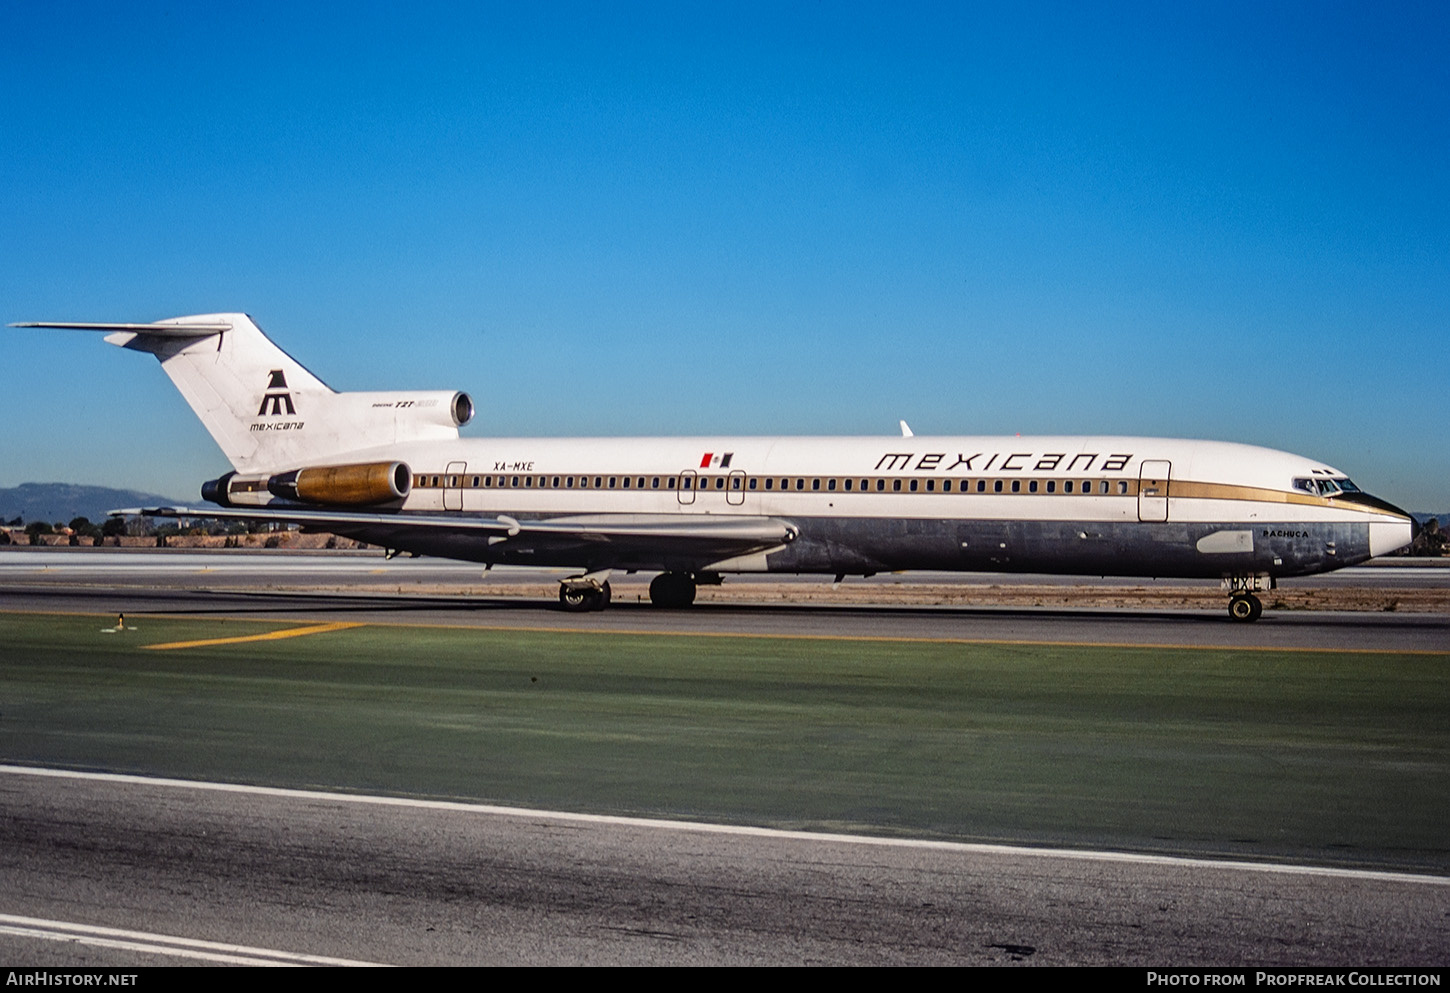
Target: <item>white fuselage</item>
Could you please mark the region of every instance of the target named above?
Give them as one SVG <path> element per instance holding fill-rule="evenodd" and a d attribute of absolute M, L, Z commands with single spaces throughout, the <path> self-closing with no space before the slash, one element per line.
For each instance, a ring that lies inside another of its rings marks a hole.
<path fill-rule="evenodd" d="M 1129 437 L 916 437 L 808 438 L 464 439 L 383 446 L 351 452 L 335 461 L 403 460 L 413 471 L 412 488 L 399 510 L 447 515 L 498 515 L 543 520 L 632 515 L 642 518 L 761 517 L 788 520 L 801 534 L 791 547 L 689 565 L 719 571 L 871 571 L 877 568 L 1001 568 L 1080 572 L 1165 575 L 1300 574 L 1351 564 L 1409 542 L 1410 524 L 1404 516 L 1346 495 L 1324 496 L 1295 485 L 1296 480 L 1344 480 L 1344 474 L 1323 463 L 1283 452 L 1232 443 Z M 473 556 L 485 561 L 544 561 L 537 550 L 511 560 L 506 541 Z M 633 552 L 616 566 L 665 567 Z M 602 555 L 574 565 L 598 567 L 608 558 Z"/>

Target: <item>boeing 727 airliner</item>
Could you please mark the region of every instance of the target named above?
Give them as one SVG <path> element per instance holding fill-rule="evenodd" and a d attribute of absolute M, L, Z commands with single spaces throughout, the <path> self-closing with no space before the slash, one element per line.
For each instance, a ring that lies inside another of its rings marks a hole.
<path fill-rule="evenodd" d="M 718 583 L 726 573 L 817 573 L 841 577 L 913 569 L 1220 579 L 1234 620 L 1257 620 L 1263 607 L 1255 592 L 1273 588 L 1277 580 L 1353 565 L 1402 547 L 1413 539 L 1411 515 L 1358 489 L 1340 470 L 1305 457 L 1242 444 L 1135 437 L 924 437 L 849 437 L 460 439 L 458 429 L 474 415 L 471 399 L 462 392 L 334 392 L 281 350 L 245 314 L 211 314 L 144 324 L 34 323 L 13 326 L 106 331 L 109 343 L 154 355 L 228 458 L 234 470 L 201 486 L 210 508 L 144 508 L 124 513 L 286 522 L 402 551 L 485 563 L 565 567 L 576 573 L 560 583 L 560 602 L 569 610 L 602 609 L 610 600 L 609 576 L 616 571 L 652 571 L 651 600 L 664 607 L 692 604 L 698 584 Z"/>

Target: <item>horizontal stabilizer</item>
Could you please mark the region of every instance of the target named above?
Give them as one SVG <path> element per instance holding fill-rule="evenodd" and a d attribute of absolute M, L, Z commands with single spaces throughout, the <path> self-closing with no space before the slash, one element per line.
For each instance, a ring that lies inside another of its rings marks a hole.
<path fill-rule="evenodd" d="M 133 323 L 29 322 L 9 324 L 10 327 L 117 332 L 127 332 L 165 337 L 184 338 L 214 335 L 232 330 L 233 325 L 229 323 L 179 323 L 173 322 L 141 324 Z"/>

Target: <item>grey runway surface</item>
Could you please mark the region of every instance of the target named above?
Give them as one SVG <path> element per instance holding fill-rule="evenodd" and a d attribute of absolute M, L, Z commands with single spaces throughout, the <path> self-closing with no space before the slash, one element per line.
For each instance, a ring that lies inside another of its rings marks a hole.
<path fill-rule="evenodd" d="M 0 961 L 54 965 L 127 965 L 213 961 L 215 943 L 252 962 L 307 955 L 392 964 L 818 964 L 1443 965 L 1449 953 L 1450 880 L 935 845 L 859 842 L 570 817 L 272 791 L 234 792 L 115 778 L 54 778 L 0 768 L 5 817 L 0 823 Z M 128 938 L 106 947 L 44 935 L 76 935 L 76 925 L 124 930 Z"/>
<path fill-rule="evenodd" d="M 891 583 L 942 582 L 942 574 L 877 577 L 875 603 L 856 605 L 766 602 L 702 603 L 688 611 L 659 611 L 642 600 L 645 581 L 623 576 L 610 609 L 599 613 L 567 614 L 550 599 L 509 596 L 511 586 L 547 584 L 555 573 L 494 571 L 480 590 L 479 566 L 431 559 L 384 559 L 377 555 L 297 555 L 50 549 L 0 551 L 0 609 L 66 612 L 211 614 L 287 620 L 334 620 L 548 629 L 799 636 L 919 638 L 1095 644 L 1174 645 L 1450 652 L 1450 614 L 1331 611 L 1269 611 L 1257 624 L 1231 624 L 1222 609 L 1035 608 L 990 606 L 928 606 L 893 603 Z M 1444 588 L 1450 585 L 1450 570 L 1436 563 L 1365 567 L 1294 582 Z M 957 582 L 988 586 L 997 582 L 1065 582 L 1060 577 L 971 575 L 950 578 Z M 794 579 L 804 590 L 825 583 L 820 576 Z M 305 589 L 315 586 L 341 587 L 345 593 Z M 1091 580 L 1096 585 L 1143 582 Z M 456 583 L 460 593 L 436 592 Z M 752 580 L 730 580 L 744 589 Z"/>

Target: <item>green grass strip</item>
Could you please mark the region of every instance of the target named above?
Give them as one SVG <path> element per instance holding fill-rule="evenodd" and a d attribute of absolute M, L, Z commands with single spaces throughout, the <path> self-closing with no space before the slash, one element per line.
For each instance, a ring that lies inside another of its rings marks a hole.
<path fill-rule="evenodd" d="M 1450 872 L 1450 688 L 1444 655 L 1030 645 L 589 634 L 368 625 L 295 637 L 151 652 L 145 645 L 253 636 L 297 624 L 133 617 L 134 631 L 107 634 L 101 617 L 3 615 L 0 619 L 0 757 L 3 761 L 272 785 L 473 799 L 495 803 L 808 828 L 1200 854 L 1231 854 Z"/>

